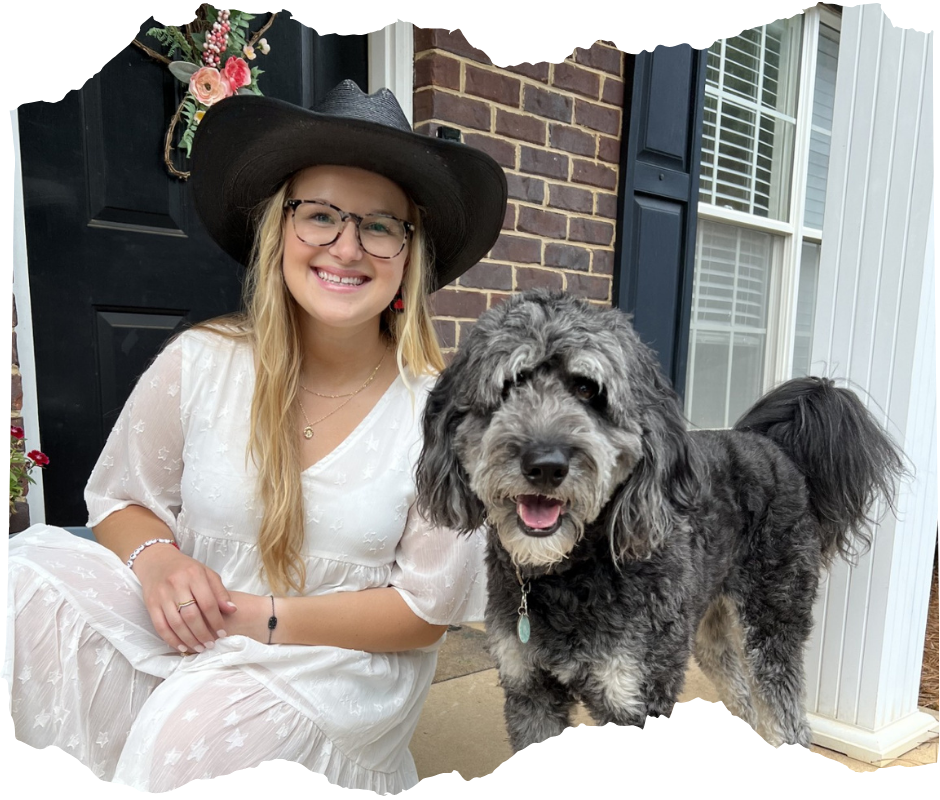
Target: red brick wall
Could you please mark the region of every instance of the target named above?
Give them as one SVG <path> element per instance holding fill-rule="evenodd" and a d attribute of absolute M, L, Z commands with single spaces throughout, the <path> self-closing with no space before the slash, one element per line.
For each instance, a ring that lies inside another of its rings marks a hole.
<path fill-rule="evenodd" d="M 522 64 L 505 68 L 495 67 L 485 53 L 471 46 L 459 31 L 415 28 L 414 129 L 433 135 L 441 125 L 460 129 L 463 142 L 488 152 L 507 172 L 510 200 L 501 236 L 487 257 L 453 284 L 432 296 L 436 327 L 446 353 L 456 347 L 477 316 L 514 292 L 537 286 L 562 289 L 602 304 L 610 304 L 613 261 L 623 87 L 623 53 L 600 41 L 588 49 L 578 49 L 561 64 Z"/>

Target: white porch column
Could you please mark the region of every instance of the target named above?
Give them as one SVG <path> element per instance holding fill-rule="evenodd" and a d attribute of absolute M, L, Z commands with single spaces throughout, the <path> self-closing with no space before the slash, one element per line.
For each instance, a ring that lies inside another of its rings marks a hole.
<path fill-rule="evenodd" d="M 838 560 L 821 590 L 816 609 L 816 626 L 807 654 L 807 702 L 815 743 L 870 762 L 893 758 L 925 740 L 936 727 L 933 717 L 916 710 L 933 554 L 937 539 L 936 391 L 935 301 L 933 222 L 932 35 L 894 28 L 877 5 L 844 8 L 813 347 L 813 373 L 848 379 L 905 452 L 915 477 L 901 485 L 898 518 L 888 515 L 876 529 L 872 548 L 852 567 Z"/>
<path fill-rule="evenodd" d="M 395 96 L 409 121 L 413 123 L 414 44 L 412 24 L 399 21 L 369 35 L 368 44 L 369 74 L 369 93 L 374 92 L 383 87 L 389 88 Z"/>

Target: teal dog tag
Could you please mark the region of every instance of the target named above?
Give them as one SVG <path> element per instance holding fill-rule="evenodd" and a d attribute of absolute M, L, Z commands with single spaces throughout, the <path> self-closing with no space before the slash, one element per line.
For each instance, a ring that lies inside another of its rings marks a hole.
<path fill-rule="evenodd" d="M 517 626 L 517 631 L 520 642 L 524 644 L 527 643 L 530 637 L 530 623 L 527 615 L 522 614 L 519 618 Z"/>

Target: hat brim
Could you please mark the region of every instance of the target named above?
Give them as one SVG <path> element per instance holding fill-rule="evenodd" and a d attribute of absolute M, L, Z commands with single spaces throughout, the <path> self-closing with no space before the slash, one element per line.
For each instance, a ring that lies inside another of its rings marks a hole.
<path fill-rule="evenodd" d="M 271 98 L 248 95 L 231 97 L 211 107 L 200 122 L 193 145 L 192 185 L 196 210 L 211 236 L 227 253 L 244 265 L 249 261 L 253 234 L 253 212 L 292 175 L 305 168 L 317 165 L 354 166 L 381 174 L 399 185 L 421 209 L 425 234 L 432 244 L 434 258 L 431 267 L 431 290 L 447 285 L 473 266 L 491 249 L 499 235 L 505 212 L 508 189 L 504 172 L 490 156 L 469 146 L 402 130 L 379 123 L 319 113 Z"/>

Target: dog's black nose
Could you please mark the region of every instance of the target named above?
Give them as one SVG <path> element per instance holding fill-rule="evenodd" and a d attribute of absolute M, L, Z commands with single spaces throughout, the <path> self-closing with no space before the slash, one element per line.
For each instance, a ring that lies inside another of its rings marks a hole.
<path fill-rule="evenodd" d="M 569 455 L 558 447 L 529 448 L 522 456 L 521 462 L 523 473 L 528 481 L 536 487 L 545 490 L 549 490 L 557 487 L 563 482 L 569 471 Z"/>

